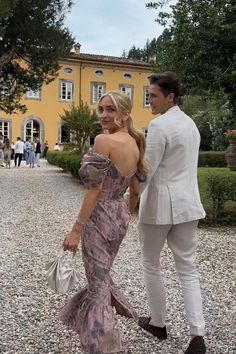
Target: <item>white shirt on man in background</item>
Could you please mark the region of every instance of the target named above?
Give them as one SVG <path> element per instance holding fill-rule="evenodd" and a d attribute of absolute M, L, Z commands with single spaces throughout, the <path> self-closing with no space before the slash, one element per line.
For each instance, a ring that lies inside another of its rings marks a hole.
<path fill-rule="evenodd" d="M 23 141 L 19 140 L 17 140 L 17 142 L 15 144 L 15 155 L 16 153 L 21 154 L 25 153 L 24 152 L 24 147 L 25 145 Z"/>

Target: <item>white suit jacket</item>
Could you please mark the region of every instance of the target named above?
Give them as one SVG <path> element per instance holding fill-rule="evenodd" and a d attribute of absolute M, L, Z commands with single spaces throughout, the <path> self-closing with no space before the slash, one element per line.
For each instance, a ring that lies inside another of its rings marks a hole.
<path fill-rule="evenodd" d="M 141 193 L 139 213 L 139 220 L 141 223 L 154 224 L 177 224 L 195 220 L 205 217 L 205 212 L 201 203 L 199 193 L 197 178 L 197 168 L 200 139 L 200 135 L 196 126 L 192 119 L 185 114 L 178 106 L 174 106 L 161 116 L 151 121 L 148 131 L 147 140 L 146 157 L 149 163 L 150 167 L 146 182 L 141 185 Z"/>

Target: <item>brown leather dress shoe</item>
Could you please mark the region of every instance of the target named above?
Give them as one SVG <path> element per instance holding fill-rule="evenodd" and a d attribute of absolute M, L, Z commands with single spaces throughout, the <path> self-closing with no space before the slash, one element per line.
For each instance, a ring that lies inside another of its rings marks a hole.
<path fill-rule="evenodd" d="M 206 352 L 206 348 L 204 340 L 205 339 L 201 336 L 196 336 L 191 340 L 189 345 L 186 351 L 185 350 L 185 354 L 205 354 Z"/>
<path fill-rule="evenodd" d="M 166 326 L 164 327 L 159 327 L 152 325 L 149 324 L 151 319 L 151 317 L 139 317 L 138 323 L 141 328 L 142 328 L 153 335 L 154 336 L 161 340 L 163 340 L 167 338 L 167 335 Z"/>

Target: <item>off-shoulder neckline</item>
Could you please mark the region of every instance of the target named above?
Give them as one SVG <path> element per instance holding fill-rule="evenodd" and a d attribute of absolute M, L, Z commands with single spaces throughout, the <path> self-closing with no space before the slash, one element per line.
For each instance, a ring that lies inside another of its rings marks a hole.
<path fill-rule="evenodd" d="M 114 162 L 107 156 L 99 153 L 91 152 L 89 152 L 85 154 L 85 156 L 88 155 L 93 155 L 98 156 L 102 158 L 112 164 L 123 178 L 129 178 L 135 175 L 136 171 L 134 171 L 130 174 L 126 176 L 127 175 L 124 175 Z"/>

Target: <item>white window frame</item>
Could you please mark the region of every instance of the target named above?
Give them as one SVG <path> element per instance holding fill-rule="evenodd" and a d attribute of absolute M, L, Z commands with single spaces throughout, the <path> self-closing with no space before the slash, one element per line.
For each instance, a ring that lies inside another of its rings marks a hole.
<path fill-rule="evenodd" d="M 10 125 L 9 121 L 1 120 L 0 118 L 0 134 L 1 132 L 4 137 L 5 138 L 9 138 L 10 136 Z"/>
<path fill-rule="evenodd" d="M 29 89 L 28 90 L 26 93 L 26 98 L 29 99 L 33 99 L 40 100 L 41 98 L 41 94 L 40 89 L 35 90 Z"/>
<path fill-rule="evenodd" d="M 92 82 L 91 85 L 91 104 L 96 104 L 103 95 L 105 93 L 106 85 L 105 83 L 101 82 Z"/>
<path fill-rule="evenodd" d="M 146 139 L 147 137 L 148 131 L 148 127 L 144 127 L 143 126 L 142 131 L 145 136 Z"/>
<path fill-rule="evenodd" d="M 143 104 L 145 108 L 149 108 L 150 106 L 149 102 L 148 104 L 149 94 L 149 89 L 147 85 L 145 88 L 144 86 L 143 95 Z"/>
<path fill-rule="evenodd" d="M 60 100 L 63 101 L 69 101 L 69 102 L 73 101 L 73 83 L 72 81 L 64 80 L 60 80 Z"/>
<path fill-rule="evenodd" d="M 30 141 L 33 141 L 36 137 L 40 139 L 41 135 L 41 127 L 39 123 L 36 119 L 31 119 L 26 122 L 25 121 L 24 128 L 24 139 L 25 141 L 30 139 Z M 39 136 L 35 136 L 34 125 L 34 121 L 36 121 L 38 123 L 39 127 Z M 27 134 L 26 133 L 28 128 L 30 130 L 30 134 L 25 135 Z M 27 125 L 31 125 L 29 126 L 27 128 Z"/>
<path fill-rule="evenodd" d="M 7 86 L 4 86 L 3 79 L 4 78 L 0 78 L 0 87 L 1 87 L 0 91 L 0 95 L 4 97 L 4 96 L 7 97 L 11 94 L 10 93 Z"/>
<path fill-rule="evenodd" d="M 119 90 L 123 93 L 127 95 L 131 100 L 132 102 L 133 98 L 133 86 L 131 85 L 119 85 Z"/>

